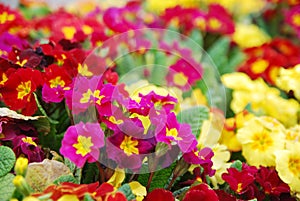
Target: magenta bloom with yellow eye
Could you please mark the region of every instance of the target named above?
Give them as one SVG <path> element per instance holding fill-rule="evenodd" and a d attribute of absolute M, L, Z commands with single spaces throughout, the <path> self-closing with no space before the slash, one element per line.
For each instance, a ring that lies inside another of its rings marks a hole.
<path fill-rule="evenodd" d="M 83 167 L 86 161 L 90 162 L 94 162 L 98 160 L 100 152 L 99 149 L 104 146 L 104 134 L 99 124 L 95 123 L 87 123 L 79 122 L 81 123 L 69 127 L 66 132 L 62 141 L 62 145 L 60 151 L 60 152 L 64 157 L 68 158 L 73 162 L 79 167 Z"/>

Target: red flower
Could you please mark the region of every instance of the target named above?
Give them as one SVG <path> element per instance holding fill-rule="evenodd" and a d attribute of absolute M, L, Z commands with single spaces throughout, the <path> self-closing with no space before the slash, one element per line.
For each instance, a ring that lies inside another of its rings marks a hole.
<path fill-rule="evenodd" d="M 248 171 L 247 169 L 243 169 L 240 171 L 235 168 L 231 167 L 232 168 L 228 168 L 228 173 L 224 173 L 222 176 L 222 179 L 229 184 L 230 188 L 236 192 L 237 194 L 241 194 L 245 193 L 248 189 L 248 186 L 253 183 L 255 179 L 254 174 L 250 171 L 252 170 Z"/>
<path fill-rule="evenodd" d="M 27 68 L 23 69 L 18 69 L 13 73 L 9 77 L 7 81 L 5 82 L 4 87 L 0 89 L 0 93 L 1 93 L 3 97 L 4 103 L 8 106 L 13 110 L 21 110 L 24 115 L 30 115 L 34 114 L 37 109 L 36 101 L 33 94 L 38 87 L 42 85 L 43 81 L 40 71 L 35 70 Z"/>
<path fill-rule="evenodd" d="M 266 195 L 267 194 L 275 196 L 280 196 L 280 194 L 285 193 L 289 193 L 290 191 L 290 187 L 279 178 L 278 174 L 275 169 L 271 169 L 264 167 L 260 167 L 257 174 L 256 175 L 256 180 L 262 187 Z"/>
<path fill-rule="evenodd" d="M 145 197 L 144 201 L 175 201 L 175 199 L 172 194 L 173 193 L 169 191 L 164 189 L 156 189 L 151 192 L 147 194 L 146 199 Z"/>
<path fill-rule="evenodd" d="M 217 195 L 214 191 L 214 190 L 210 188 L 207 184 L 203 183 L 200 184 L 196 186 L 191 187 L 185 195 L 185 196 L 182 201 L 196 201 L 194 200 L 201 201 L 219 201 L 219 199 Z"/>

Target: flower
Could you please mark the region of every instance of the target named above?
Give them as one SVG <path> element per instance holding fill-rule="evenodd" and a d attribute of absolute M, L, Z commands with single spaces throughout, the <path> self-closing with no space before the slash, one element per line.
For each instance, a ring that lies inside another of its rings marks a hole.
<path fill-rule="evenodd" d="M 23 154 L 27 157 L 29 162 L 41 162 L 44 158 L 44 153 L 41 148 L 37 145 L 37 142 L 38 138 L 32 137 L 28 137 L 24 135 L 20 135 L 13 139 L 13 149 L 17 157 L 21 156 Z"/>
<path fill-rule="evenodd" d="M 281 180 L 287 184 L 288 184 L 292 191 L 299 192 L 300 192 L 300 179 L 299 175 L 300 169 L 300 143 L 298 142 L 288 142 L 286 146 L 286 149 L 278 150 L 275 153 L 275 157 L 276 169 Z"/>
<path fill-rule="evenodd" d="M 300 65 L 297 65 L 292 68 L 288 69 L 281 68 L 279 72 L 279 75 L 275 81 L 276 86 L 285 91 L 288 93 L 292 93 L 299 101 L 300 99 L 300 76 Z"/>
<path fill-rule="evenodd" d="M 238 113 L 244 110 L 248 106 L 250 106 L 252 111 L 260 115 L 265 115 L 273 117 L 277 119 L 281 122 L 288 127 L 295 125 L 297 122 L 297 112 L 299 108 L 299 103 L 292 99 L 285 99 L 280 96 L 280 91 L 276 88 L 270 87 L 260 78 L 255 80 L 251 80 L 245 73 L 236 73 L 226 74 L 221 77 L 222 81 L 225 86 L 234 90 L 232 94 L 233 99 L 230 105 L 234 113 Z"/>
<path fill-rule="evenodd" d="M 268 168 L 261 166 L 258 170 L 257 174 L 256 175 L 256 180 L 262 187 L 265 193 L 265 194 L 273 196 L 280 196 L 280 194 L 284 193 L 288 193 L 291 191 L 290 190 L 289 186 L 280 179 L 276 170 L 272 168 Z"/>
<path fill-rule="evenodd" d="M 285 21 L 291 26 L 292 26 L 298 35 L 299 38 L 300 24 L 300 6 L 298 5 L 296 6 L 295 6 L 291 8 L 285 13 Z"/>
<path fill-rule="evenodd" d="M 228 172 L 223 174 L 222 176 L 223 180 L 227 182 L 232 190 L 239 194 L 242 194 L 249 190 L 249 186 L 255 179 L 254 174 L 256 171 L 254 173 L 250 172 L 245 168 L 241 168 L 243 169 L 239 171 L 239 170 L 233 167 L 231 167 L 227 169 Z"/>
<path fill-rule="evenodd" d="M 239 47 L 244 48 L 248 48 L 260 46 L 270 41 L 270 37 L 258 27 L 256 25 L 252 24 L 236 24 L 234 33 L 232 36 L 233 41 L 239 45 Z"/>
<path fill-rule="evenodd" d="M 2 88 L 0 88 L 0 92 L 2 95 L 4 103 L 8 106 L 13 110 L 22 110 L 22 114 L 26 115 L 30 115 L 34 114 L 37 109 L 35 98 L 33 94 L 38 87 L 42 85 L 43 81 L 40 71 L 35 70 L 27 68 L 19 68 L 13 73 L 11 73 L 7 80 Z"/>
<path fill-rule="evenodd" d="M 217 195 L 214 191 L 214 190 L 210 188 L 207 184 L 203 183 L 200 184 L 192 187 L 187 191 L 187 192 L 184 197 L 182 201 L 192 201 L 196 200 L 207 201 L 219 201 L 219 199 Z"/>
<path fill-rule="evenodd" d="M 276 119 L 265 116 L 257 117 L 253 118 L 247 122 L 246 122 L 244 126 L 238 130 L 237 138 L 242 145 L 242 154 L 246 159 L 248 164 L 258 167 L 261 165 L 266 166 L 275 166 L 275 158 L 274 153 L 275 151 L 284 149 L 285 143 L 284 145 L 285 139 L 285 130 L 283 126 Z"/>
<path fill-rule="evenodd" d="M 175 201 L 175 198 L 173 197 L 172 192 L 169 191 L 164 189 L 158 188 L 155 189 L 149 193 L 147 195 L 145 199 L 143 200 L 146 201 Z"/>
<path fill-rule="evenodd" d="M 79 167 L 83 167 L 86 161 L 90 162 L 94 162 L 98 160 L 100 154 L 99 149 L 104 146 L 104 134 L 99 124 L 95 123 L 87 123 L 79 122 L 81 123 L 69 127 L 66 132 L 62 141 L 62 145 L 60 149 L 60 153 L 64 156 L 68 158 L 73 162 Z"/>

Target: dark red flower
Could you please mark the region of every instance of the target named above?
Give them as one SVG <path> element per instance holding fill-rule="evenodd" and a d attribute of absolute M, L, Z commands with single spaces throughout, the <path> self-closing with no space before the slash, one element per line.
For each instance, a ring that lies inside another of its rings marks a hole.
<path fill-rule="evenodd" d="M 203 201 L 219 201 L 219 199 L 217 195 L 214 191 L 214 190 L 210 188 L 207 184 L 203 183 L 200 184 L 192 187 L 187 191 L 187 192 L 184 197 L 182 201 L 196 201 L 194 200 Z"/>
<path fill-rule="evenodd" d="M 172 194 L 173 193 L 169 191 L 164 189 L 158 189 L 160 188 L 156 189 L 147 194 L 146 199 L 145 197 L 144 201 L 175 201 L 175 199 Z"/>

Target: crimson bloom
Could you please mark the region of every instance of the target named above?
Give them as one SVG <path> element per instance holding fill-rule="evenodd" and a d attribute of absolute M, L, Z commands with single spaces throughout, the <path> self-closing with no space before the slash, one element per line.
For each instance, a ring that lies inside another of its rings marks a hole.
<path fill-rule="evenodd" d="M 222 176 L 222 179 L 228 183 L 231 189 L 235 191 L 236 193 L 240 195 L 244 193 L 249 189 L 248 187 L 254 182 L 255 178 L 254 174 L 256 174 L 250 169 L 243 169 L 240 171 L 237 169 L 233 167 L 231 167 L 227 169 L 228 173 L 224 173 Z"/>
<path fill-rule="evenodd" d="M 79 167 L 83 167 L 86 161 L 90 162 L 94 162 L 98 160 L 100 152 L 99 149 L 104 146 L 104 134 L 99 124 L 95 123 L 87 123 L 79 122 L 81 123 L 69 127 L 66 132 L 62 141 L 62 145 L 60 149 L 60 153 L 64 156 L 68 158 L 72 161 Z"/>
<path fill-rule="evenodd" d="M 14 73 L 11 73 L 7 80 L 2 88 L 0 88 L 0 93 L 2 94 L 4 103 L 8 106 L 13 110 L 21 110 L 23 115 L 30 115 L 34 114 L 37 109 L 35 98 L 33 94 L 37 88 L 42 85 L 43 81 L 40 71 L 35 70 L 27 68 L 17 69 Z"/>
<path fill-rule="evenodd" d="M 203 183 L 200 184 L 192 187 L 187 191 L 187 192 L 184 197 L 182 201 L 193 201 L 197 200 L 202 201 L 219 201 L 219 199 L 217 195 L 214 191 L 214 190 L 210 188 L 207 184 Z"/>
<path fill-rule="evenodd" d="M 147 195 L 145 199 L 143 200 L 146 201 L 175 201 L 175 199 L 172 194 L 173 193 L 169 191 L 164 189 L 156 188 L 158 189 L 155 189 L 149 193 Z"/>

